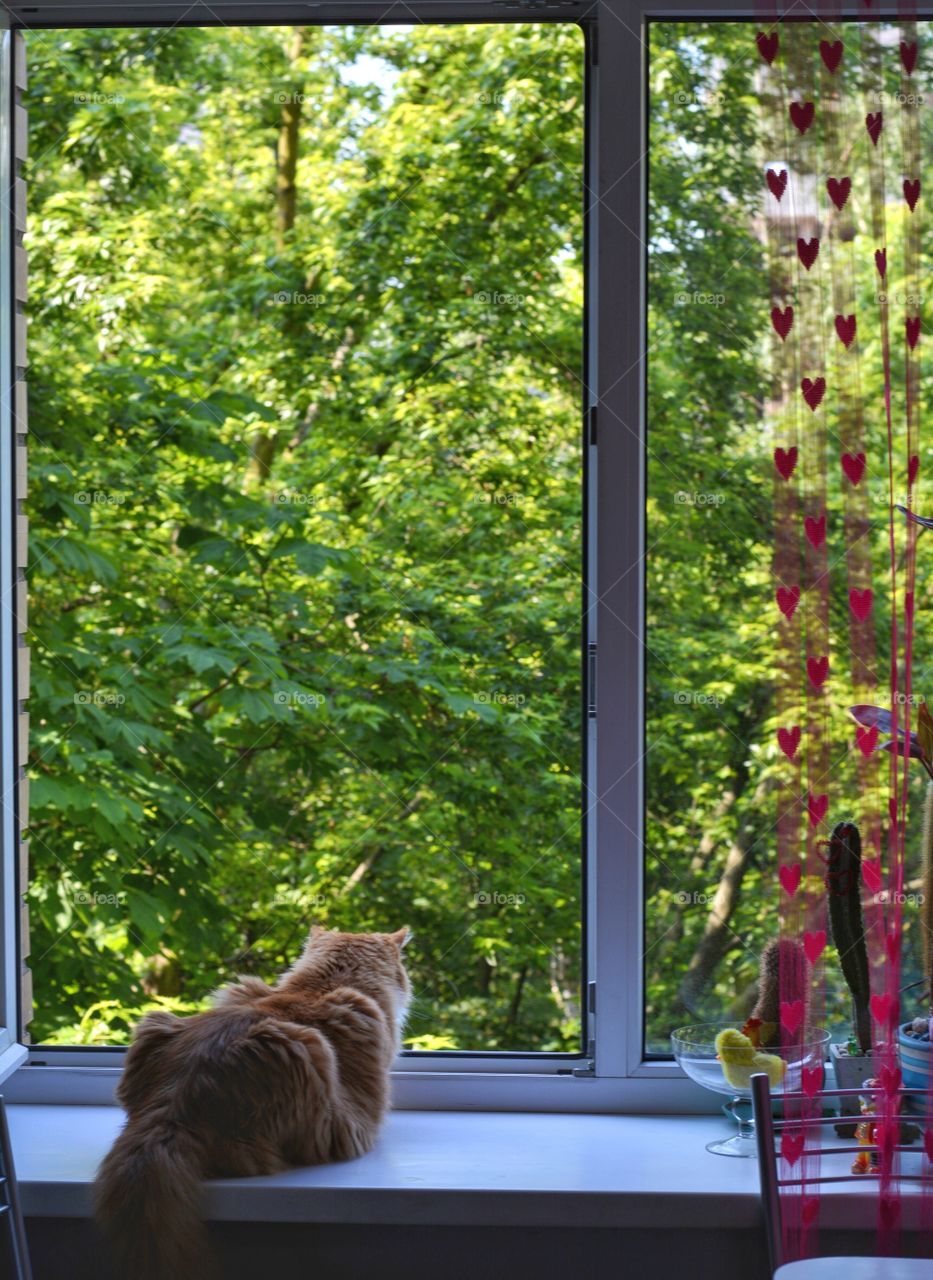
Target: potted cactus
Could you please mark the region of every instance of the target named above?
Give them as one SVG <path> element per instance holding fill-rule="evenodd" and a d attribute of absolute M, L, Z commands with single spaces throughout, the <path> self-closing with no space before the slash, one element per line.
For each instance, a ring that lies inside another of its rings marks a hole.
<path fill-rule="evenodd" d="M 794 939 L 772 939 L 765 946 L 760 957 L 758 995 L 754 1009 L 740 1029 L 730 1026 L 720 1031 L 715 1040 L 716 1055 L 721 1063 L 724 1077 L 735 1089 L 749 1089 L 752 1074 L 759 1071 L 767 1074 L 773 1087 L 780 1084 L 785 1074 L 785 1056 L 782 1052 L 804 1044 L 813 1031 L 810 1025 L 810 966 L 803 947 Z M 795 1029 L 790 1030 L 782 1016 L 782 1005 L 796 1007 Z M 734 1114 L 734 1104 L 723 1109 L 729 1114 Z"/>
<path fill-rule="evenodd" d="M 798 1033 L 801 1037 L 809 1028 L 809 1006 L 810 966 L 802 946 L 795 939 L 770 939 L 763 949 L 760 956 L 758 994 L 755 1006 L 743 1029 L 756 1045 L 765 1048 L 785 1042 L 787 1038 L 786 1029 L 782 1029 L 780 1019 L 782 980 L 785 999 L 791 1002 L 800 1001 L 803 1012 Z"/>
<path fill-rule="evenodd" d="M 852 997 L 853 1034 L 845 1045 L 833 1044 L 830 1050 L 838 1088 L 856 1089 L 872 1076 L 872 1028 L 870 1008 L 870 976 L 861 902 L 861 841 L 858 827 L 852 822 L 840 822 L 834 827 L 830 841 L 825 879 L 832 941 L 836 949 L 843 975 Z M 858 1112 L 857 1098 L 840 1098 L 844 1115 Z"/>

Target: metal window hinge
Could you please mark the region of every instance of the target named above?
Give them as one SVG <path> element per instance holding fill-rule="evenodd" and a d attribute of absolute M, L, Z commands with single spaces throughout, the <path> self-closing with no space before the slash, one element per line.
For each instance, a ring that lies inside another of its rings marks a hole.
<path fill-rule="evenodd" d="M 590 445 L 596 446 L 597 442 L 597 405 L 590 405 L 587 410 L 588 428 L 588 439 Z"/>
<path fill-rule="evenodd" d="M 597 646 L 595 642 L 590 642 L 587 647 L 587 715 L 589 719 L 595 719 L 597 714 L 596 695 L 596 680 Z"/>
<path fill-rule="evenodd" d="M 587 1011 L 593 1015 L 596 1011 L 596 982 L 592 981 L 587 984 Z"/>

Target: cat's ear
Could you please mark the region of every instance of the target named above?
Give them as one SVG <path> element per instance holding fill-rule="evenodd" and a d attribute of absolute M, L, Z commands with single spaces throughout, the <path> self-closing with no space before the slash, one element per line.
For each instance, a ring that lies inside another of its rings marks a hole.
<path fill-rule="evenodd" d="M 309 944 L 314 942 L 327 932 L 325 928 L 317 924 L 311 926 L 308 938 Z"/>
<path fill-rule="evenodd" d="M 403 926 L 401 929 L 389 935 L 392 940 L 396 943 L 400 951 L 408 944 L 412 936 L 411 929 L 407 926 Z"/>

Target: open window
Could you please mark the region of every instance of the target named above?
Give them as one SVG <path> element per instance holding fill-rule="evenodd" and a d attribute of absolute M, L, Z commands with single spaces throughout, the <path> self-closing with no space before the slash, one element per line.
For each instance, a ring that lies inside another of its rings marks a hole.
<path fill-rule="evenodd" d="M 212 985 L 249 966 L 271 975 L 290 961 L 308 919 L 357 928 L 412 924 L 418 1006 L 394 1081 L 401 1105 L 589 1109 L 683 1105 L 694 1089 L 643 1055 L 643 784 L 644 48 L 641 20 L 612 4 L 569 4 L 506 16 L 498 4 L 412 6 L 410 29 L 379 25 L 387 16 L 350 3 L 297 14 L 285 9 L 218 10 L 213 28 L 158 3 L 133 10 L 130 27 L 108 28 L 108 13 L 75 6 L 12 11 L 16 45 L 31 47 L 34 162 L 29 200 L 31 413 L 32 738 L 13 749 L 14 683 L 26 711 L 24 618 L 4 602 L 6 775 L 22 797 L 5 840 L 8 921 L 30 885 L 33 996 L 21 989 L 20 1030 L 35 1032 L 22 1097 L 110 1096 L 131 1016 L 149 1000 L 192 1008 Z M 25 365 L 25 317 L 19 300 L 25 201 L 20 183 L 9 225 L 6 405 Z M 13 873 L 18 825 L 32 837 L 31 868 Z M 7 424 L 11 526 L 14 440 L 26 434 L 23 390 L 18 427 Z M 13 965 L 27 953 L 6 931 Z"/>
<path fill-rule="evenodd" d="M 276 973 L 291 964 L 310 921 L 357 931 L 410 923 L 415 994 L 402 1068 L 513 1060 L 568 1073 L 588 1060 L 585 936 L 587 715 L 584 278 L 585 32 L 573 23 L 49 30 L 16 37 L 31 66 L 26 96 L 35 164 L 29 169 L 30 534 L 31 754 L 20 761 L 31 782 L 29 883 L 32 946 L 21 1014 L 39 1060 L 56 1064 L 120 1049 L 146 1007 L 196 1011 L 212 988 L 241 972 Z"/>

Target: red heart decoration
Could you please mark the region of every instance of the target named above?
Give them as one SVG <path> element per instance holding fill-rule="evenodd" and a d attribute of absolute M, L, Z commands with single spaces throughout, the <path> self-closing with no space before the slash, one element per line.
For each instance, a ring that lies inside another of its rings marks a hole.
<path fill-rule="evenodd" d="M 772 325 L 782 341 L 786 339 L 792 327 L 794 318 L 794 312 L 792 306 L 786 306 L 783 311 L 776 307 L 772 309 L 771 314 Z"/>
<path fill-rule="evenodd" d="M 901 1084 L 901 1072 L 899 1068 L 893 1068 L 887 1065 L 882 1065 L 879 1071 L 878 1077 L 885 1094 L 889 1097 L 893 1097 L 897 1092 Z"/>
<path fill-rule="evenodd" d="M 827 938 L 825 929 L 811 932 L 805 932 L 803 936 L 804 951 L 811 964 L 816 964 L 825 949 Z"/>
<path fill-rule="evenodd" d="M 815 111 L 814 103 L 810 101 L 802 103 L 795 101 L 790 104 L 789 111 L 791 120 L 801 135 L 805 134 L 813 122 Z"/>
<path fill-rule="evenodd" d="M 846 476 L 854 487 L 858 485 L 864 473 L 866 462 L 866 457 L 863 451 L 856 454 L 845 453 L 841 457 L 841 466 Z"/>
<path fill-rule="evenodd" d="M 927 1128 L 924 1132 L 924 1145 L 927 1157 L 927 1159 L 933 1162 L 933 1131 Z"/>
<path fill-rule="evenodd" d="M 766 178 L 767 184 L 771 192 L 777 201 L 781 200 L 787 185 L 787 169 L 782 169 L 779 173 L 769 168 L 766 173 Z"/>
<path fill-rule="evenodd" d="M 821 1067 L 802 1067 L 801 1078 L 801 1087 L 804 1094 L 812 1100 L 821 1089 L 823 1072 Z"/>
<path fill-rule="evenodd" d="M 851 589 L 849 593 L 849 601 L 852 614 L 860 621 L 865 621 L 871 612 L 873 604 L 873 593 L 870 587 L 863 590 Z"/>
<path fill-rule="evenodd" d="M 780 1001 L 780 1017 L 781 1023 L 792 1036 L 799 1028 L 803 1020 L 804 1012 L 804 1003 L 802 999 L 791 1001 Z"/>
<path fill-rule="evenodd" d="M 779 868 L 779 879 L 783 889 L 790 897 L 794 896 L 800 884 L 802 876 L 802 870 L 799 864 L 791 866 L 784 865 Z"/>
<path fill-rule="evenodd" d="M 865 121 L 867 130 L 873 145 L 877 145 L 878 140 L 882 130 L 883 124 L 883 114 L 880 110 L 877 114 L 868 113 Z"/>
<path fill-rule="evenodd" d="M 810 517 L 806 517 L 804 523 L 805 535 L 807 539 L 816 550 L 824 543 L 826 536 L 826 516 L 825 512 L 818 518 Z"/>
<path fill-rule="evenodd" d="M 829 661 L 827 656 L 822 656 L 818 658 L 808 657 L 807 662 L 807 671 L 808 677 L 812 685 L 818 690 L 826 680 L 829 668 Z"/>
<path fill-rule="evenodd" d="M 824 818 L 828 809 L 828 795 L 824 793 L 818 795 L 808 792 L 807 805 L 810 823 L 812 827 L 817 827 Z"/>
<path fill-rule="evenodd" d="M 909 460 L 908 467 L 908 479 L 909 487 L 913 487 L 915 483 L 919 469 L 920 460 L 918 455 L 912 455 Z"/>
<path fill-rule="evenodd" d="M 886 249 L 875 250 L 875 259 L 876 267 L 882 279 L 886 277 Z"/>
<path fill-rule="evenodd" d="M 808 241 L 798 237 L 797 244 L 797 249 L 799 258 L 805 269 L 810 270 L 818 255 L 820 242 L 818 237 L 813 237 Z"/>
<path fill-rule="evenodd" d="M 889 1122 L 882 1122 L 876 1126 L 875 1139 L 884 1161 L 890 1162 L 899 1137 L 899 1123 Z"/>
<path fill-rule="evenodd" d="M 903 191 L 905 199 L 911 212 L 913 212 L 920 196 L 921 184 L 920 179 L 918 178 L 912 180 L 904 179 L 903 184 Z"/>
<path fill-rule="evenodd" d="M 774 451 L 774 459 L 776 468 L 783 479 L 788 480 L 796 467 L 798 456 L 798 450 L 796 446 L 792 446 L 786 450 L 778 446 Z"/>
<path fill-rule="evenodd" d="M 778 36 L 776 32 L 772 32 L 767 34 L 763 32 L 758 32 L 756 36 L 756 41 L 759 52 L 768 65 L 772 65 L 777 54 L 778 50 Z"/>
<path fill-rule="evenodd" d="M 808 378 L 804 378 L 801 383 L 801 387 L 805 401 L 813 412 L 818 408 L 824 396 L 826 387 L 825 379 L 821 376 L 812 381 Z"/>
<path fill-rule="evenodd" d="M 871 756 L 877 744 L 879 736 L 879 731 L 877 725 L 868 727 L 858 726 L 856 729 L 856 745 L 865 758 Z M 864 874 L 864 862 L 863 864 L 863 876 Z"/>
<path fill-rule="evenodd" d="M 802 1132 L 792 1133 L 785 1130 L 782 1135 L 781 1142 L 781 1157 L 793 1166 L 800 1158 L 804 1148 L 804 1136 Z"/>
<path fill-rule="evenodd" d="M 789 588 L 783 587 L 778 588 L 776 592 L 776 600 L 779 608 L 784 616 L 790 619 L 798 607 L 801 593 L 798 585 Z"/>
<path fill-rule="evenodd" d="M 870 1002 L 871 1012 L 876 1022 L 883 1026 L 887 1025 L 891 1014 L 891 997 L 887 994 L 881 995 L 872 995 Z"/>
<path fill-rule="evenodd" d="M 906 317 L 905 322 L 907 342 L 911 350 L 915 349 L 920 335 L 921 321 L 919 316 L 915 317 Z"/>
<path fill-rule="evenodd" d="M 825 65 L 830 73 L 835 73 L 842 59 L 843 53 L 843 42 L 838 40 L 832 43 L 824 40 L 820 42 L 819 48 L 820 54 Z"/>
<path fill-rule="evenodd" d="M 874 894 L 879 891 L 881 882 L 880 860 L 876 859 L 863 859 L 862 864 L 862 874 L 863 880 L 870 893 Z"/>
<path fill-rule="evenodd" d="M 892 930 L 886 935 L 885 942 L 886 949 L 889 960 L 894 963 L 899 953 L 901 938 L 900 930 Z"/>
<path fill-rule="evenodd" d="M 900 1215 L 900 1202 L 892 1197 L 886 1196 L 881 1198 L 880 1209 L 880 1215 L 884 1226 L 889 1229 L 893 1228 L 898 1222 Z"/>
<path fill-rule="evenodd" d="M 848 316 L 836 315 L 835 320 L 835 329 L 840 340 L 847 349 L 850 347 L 856 335 L 856 318 L 853 313 Z"/>
<path fill-rule="evenodd" d="M 918 48 L 916 42 L 908 43 L 902 41 L 900 44 L 900 57 L 906 73 L 909 77 L 912 74 L 916 65 Z"/>
<path fill-rule="evenodd" d="M 837 209 L 841 212 L 849 197 L 852 185 L 851 178 L 845 177 L 838 179 L 832 177 L 827 180 L 827 190 L 831 200 Z"/>
<path fill-rule="evenodd" d="M 820 1201 L 818 1197 L 805 1197 L 802 1201 L 802 1216 L 804 1224 L 808 1226 L 812 1224 L 818 1215 L 820 1205 Z"/>
<path fill-rule="evenodd" d="M 777 738 L 779 747 L 789 760 L 793 760 L 799 747 L 801 736 L 801 727 L 796 725 L 791 728 L 777 728 Z"/>

